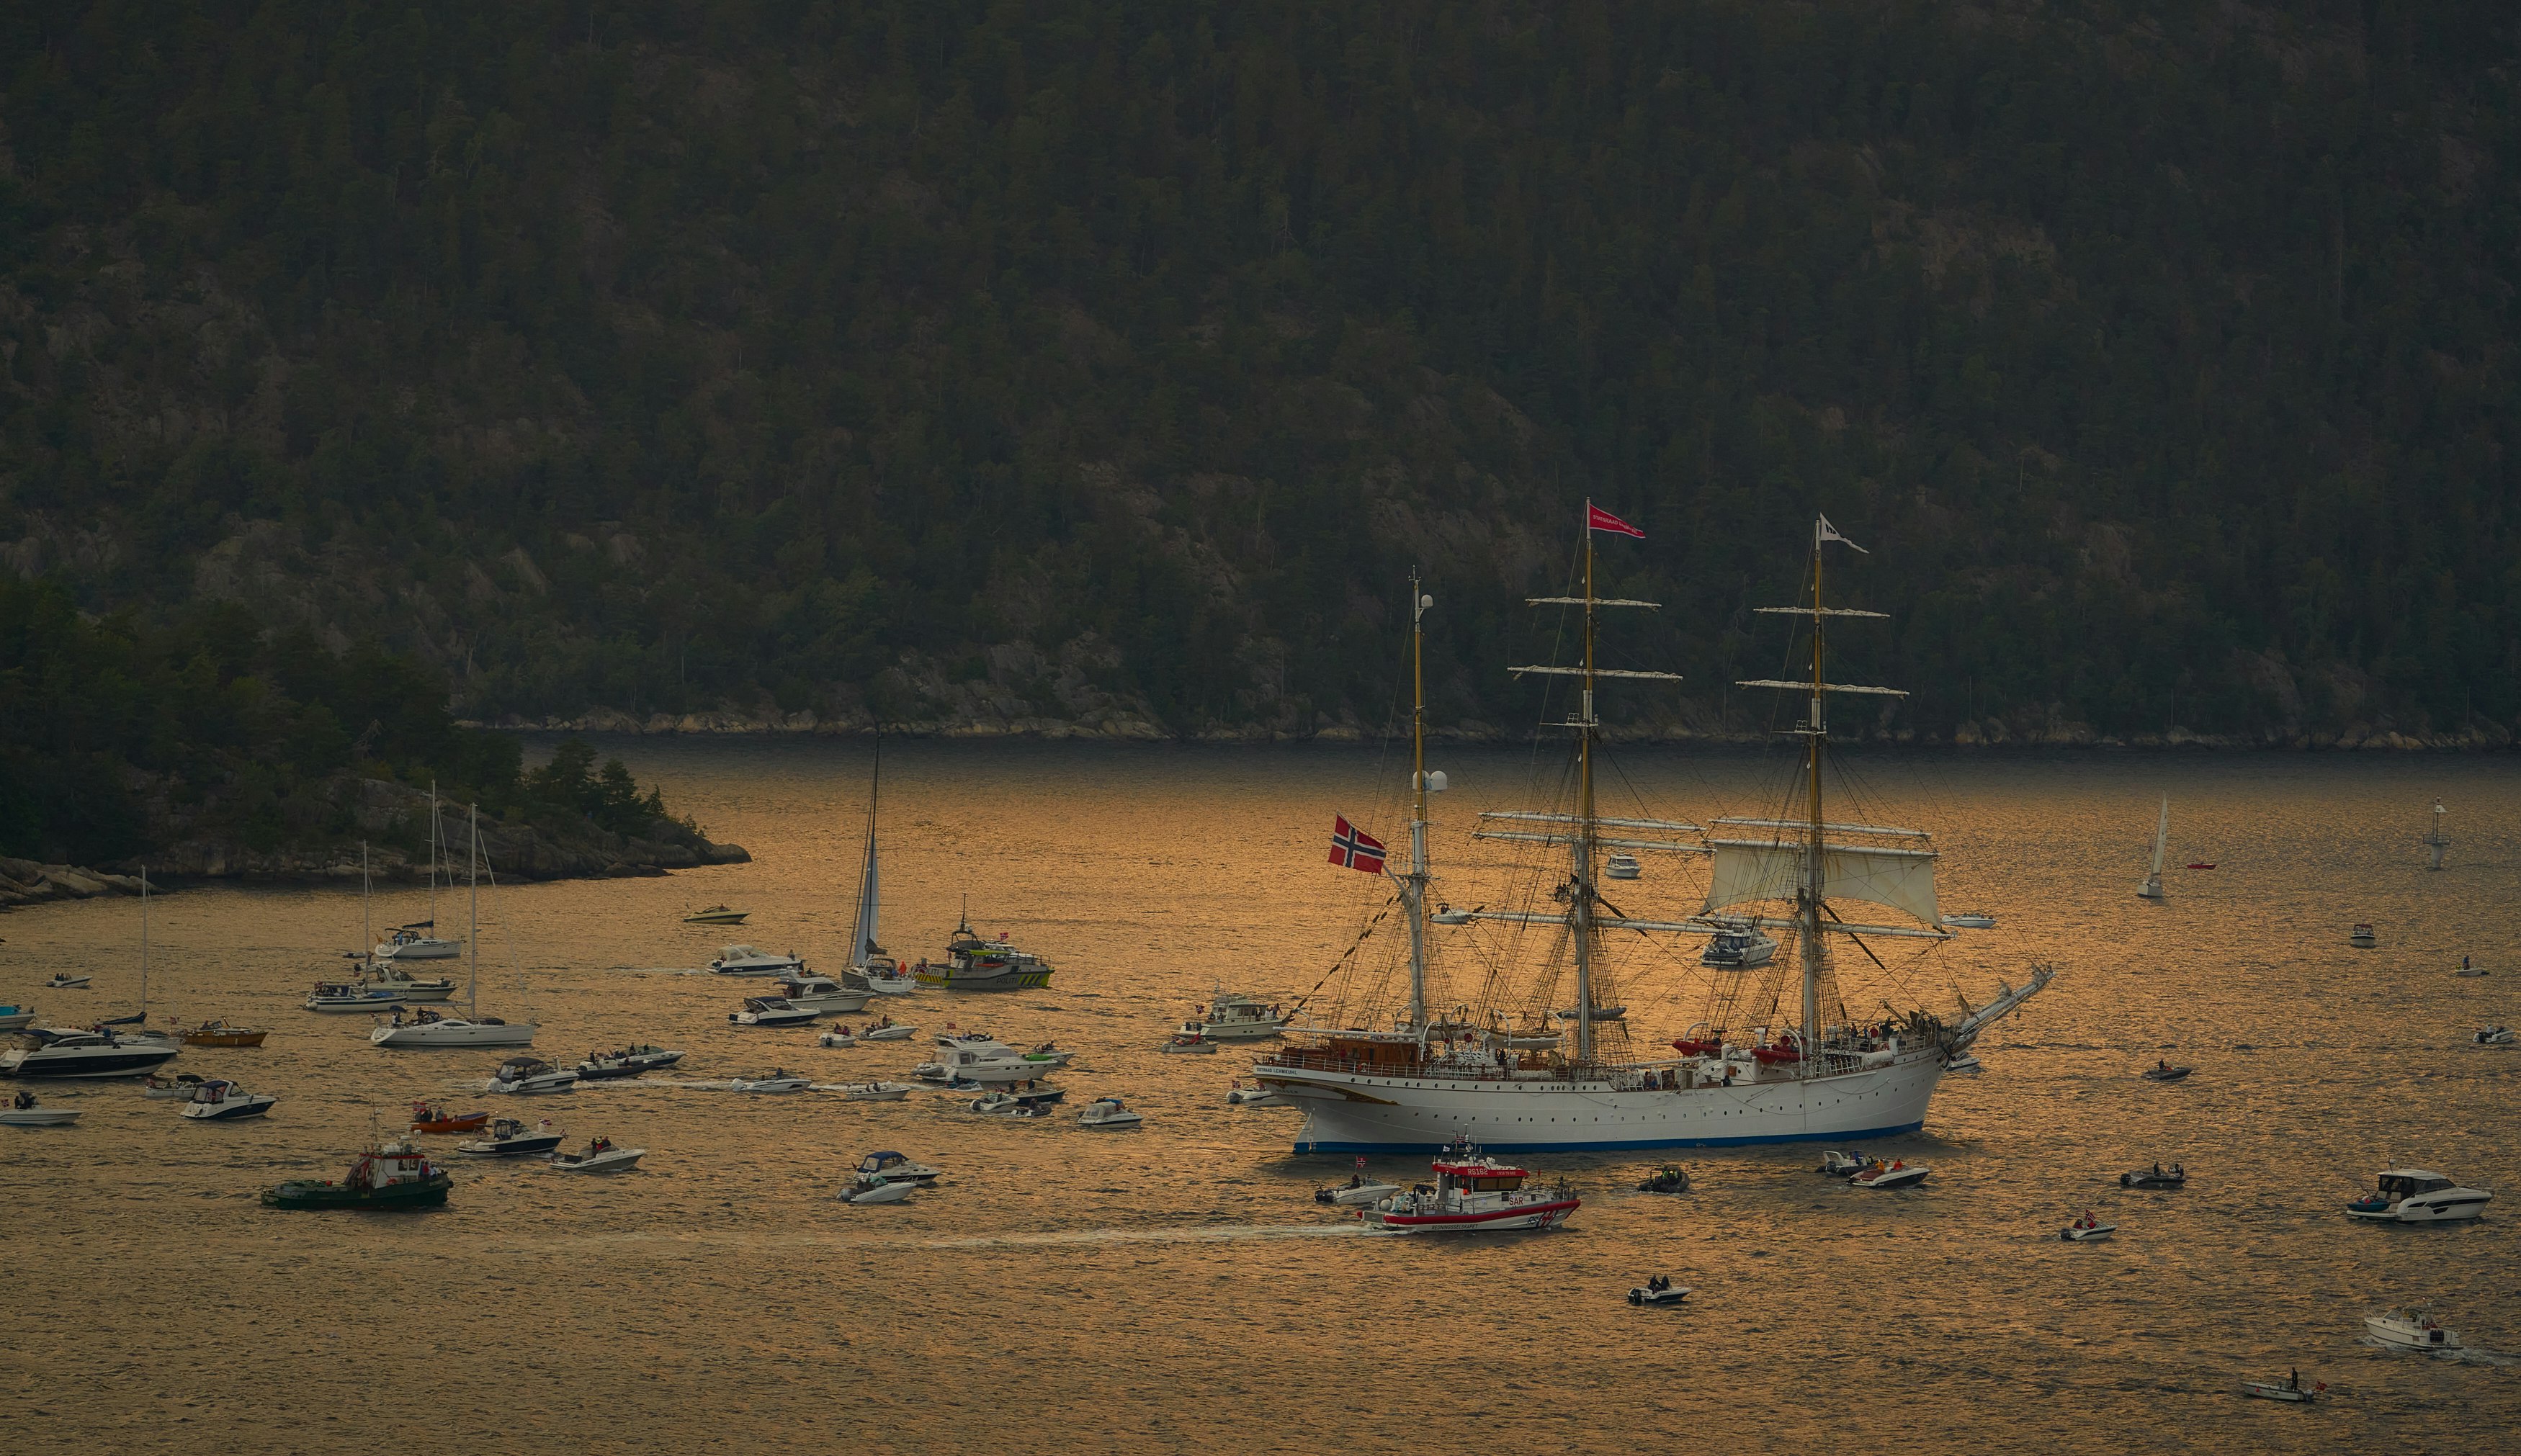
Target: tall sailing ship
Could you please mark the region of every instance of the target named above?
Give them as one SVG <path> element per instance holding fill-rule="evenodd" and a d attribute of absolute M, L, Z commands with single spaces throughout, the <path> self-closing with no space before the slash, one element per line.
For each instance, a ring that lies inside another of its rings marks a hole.
<path fill-rule="evenodd" d="M 1834 964 L 1843 944 L 1879 966 L 1874 942 L 1951 940 L 1935 902 L 1937 854 L 1924 832 L 1824 819 L 1827 704 L 1832 695 L 1905 696 L 1898 691 L 1826 681 L 1824 632 L 1834 619 L 1883 614 L 1825 605 L 1821 546 L 1847 538 L 1816 521 L 1810 605 L 1760 610 L 1810 619 L 1810 678 L 1742 682 L 1808 698 L 1807 715 L 1787 731 L 1805 741 L 1793 804 L 1774 818 L 1718 818 L 1712 825 L 1598 812 L 1601 729 L 1595 695 L 1603 680 L 1677 681 L 1675 673 L 1607 668 L 1597 661 L 1597 619 L 1603 611 L 1656 606 L 1596 593 L 1594 533 L 1643 534 L 1588 503 L 1581 596 L 1532 599 L 1530 605 L 1581 609 L 1581 663 L 1520 667 L 1515 672 L 1581 679 L 1575 710 L 1559 725 L 1573 735 L 1572 798 L 1559 808 L 1486 812 L 1474 837 L 1539 856 L 1524 877 L 1526 908 L 1429 909 L 1428 795 L 1445 784 L 1426 771 L 1422 638 L 1430 599 L 1412 585 L 1413 800 L 1407 872 L 1391 874 L 1407 935 L 1407 1004 L 1386 1023 L 1292 1026 L 1290 1044 L 1254 1067 L 1262 1089 L 1306 1110 L 1297 1153 L 1378 1153 L 1439 1148 L 1465 1137 L 1498 1152 L 1590 1151 L 1868 1138 L 1920 1129 L 1941 1075 L 1992 1024 L 2050 983 L 2054 969 L 2035 965 L 2028 981 L 1949 1020 L 1927 1009 L 1853 1016 L 1840 997 Z M 1750 927 L 1788 933 L 1794 955 L 1766 978 L 1766 1003 L 1730 972 L 1710 991 L 1714 1015 L 1658 1056 L 1630 1054 L 1629 1014 L 1606 979 L 1615 961 L 1605 937 L 1701 936 Z M 1673 920 L 1631 916 L 1604 898 L 1597 871 L 1609 852 L 1706 856 L 1710 869 L 1704 904 Z M 1430 927 L 1454 935 L 1480 924 L 1503 928 L 1504 945 L 1471 947 L 1484 966 L 1482 1003 L 1436 1014 L 1429 1006 Z M 1886 908 L 1915 924 L 1862 924 L 1838 909 L 1854 902 L 1874 922 Z M 1556 1010 L 1562 971 L 1573 970 L 1573 1006 Z M 1539 957 L 1523 954 L 1523 938 L 1537 933 L 1548 944 Z"/>

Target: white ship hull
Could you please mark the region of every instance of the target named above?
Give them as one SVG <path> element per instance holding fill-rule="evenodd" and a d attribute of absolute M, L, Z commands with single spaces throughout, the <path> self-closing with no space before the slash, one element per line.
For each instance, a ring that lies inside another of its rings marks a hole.
<path fill-rule="evenodd" d="M 462 955 L 462 942 L 435 938 L 424 938 L 400 943 L 385 942 L 375 946 L 373 953 L 376 960 L 388 962 L 403 961 L 408 962 L 453 959 Z"/>
<path fill-rule="evenodd" d="M 434 1024 L 378 1026 L 371 1034 L 372 1043 L 380 1046 L 405 1048 L 471 1047 L 530 1047 L 536 1028 L 532 1024 L 478 1024 L 450 1018 Z"/>
<path fill-rule="evenodd" d="M 1749 1081 L 1677 1090 L 1617 1088 L 1609 1081 L 1407 1077 L 1270 1065 L 1257 1066 L 1254 1075 L 1281 1101 L 1306 1110 L 1293 1148 L 1299 1154 L 1432 1152 L 1465 1136 L 1490 1153 L 1580 1152 L 1812 1141 L 1848 1141 L 1918 1131 L 1942 1071 L 1938 1054 L 1922 1050 L 1888 1065 L 1820 1078 Z"/>

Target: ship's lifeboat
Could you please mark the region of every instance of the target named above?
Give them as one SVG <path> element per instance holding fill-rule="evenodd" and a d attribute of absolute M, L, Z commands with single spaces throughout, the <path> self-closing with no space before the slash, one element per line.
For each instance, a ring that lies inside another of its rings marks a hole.
<path fill-rule="evenodd" d="M 1721 1042 L 1692 1039 L 1680 1039 L 1672 1043 L 1674 1049 L 1685 1056 L 1710 1056 L 1719 1054 L 1721 1050 Z"/>
<path fill-rule="evenodd" d="M 1752 1056 L 1763 1065 L 1792 1064 L 1800 1062 L 1800 1053 L 1791 1047 L 1779 1046 L 1775 1047 L 1759 1047 L 1752 1049 Z"/>

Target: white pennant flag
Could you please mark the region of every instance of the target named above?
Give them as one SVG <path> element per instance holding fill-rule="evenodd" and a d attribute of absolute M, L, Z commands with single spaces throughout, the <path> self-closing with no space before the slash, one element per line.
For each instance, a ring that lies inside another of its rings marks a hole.
<path fill-rule="evenodd" d="M 1816 516 L 1815 548 L 1825 542 L 1836 541 L 1847 545 L 1862 554 L 1870 554 L 1866 549 L 1857 545 L 1838 531 L 1824 516 Z"/>

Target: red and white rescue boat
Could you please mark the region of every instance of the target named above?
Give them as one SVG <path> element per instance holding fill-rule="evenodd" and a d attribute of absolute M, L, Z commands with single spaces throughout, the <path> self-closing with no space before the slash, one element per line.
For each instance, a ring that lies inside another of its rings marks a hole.
<path fill-rule="evenodd" d="M 1384 1199 L 1359 1215 L 1368 1222 L 1393 1231 L 1490 1232 L 1548 1229 L 1562 1223 L 1581 1206 L 1581 1201 L 1563 1181 L 1549 1189 L 1529 1191 L 1524 1185 L 1533 1175 L 1524 1168 L 1502 1164 L 1465 1143 L 1442 1153 L 1432 1163 L 1436 1183 Z"/>

